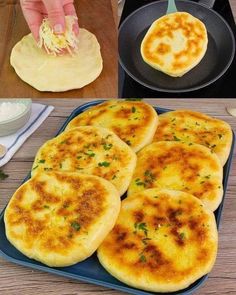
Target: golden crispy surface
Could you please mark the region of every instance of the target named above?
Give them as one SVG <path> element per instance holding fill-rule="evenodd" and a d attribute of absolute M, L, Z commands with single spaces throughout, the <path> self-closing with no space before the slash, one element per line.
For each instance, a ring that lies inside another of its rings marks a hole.
<path fill-rule="evenodd" d="M 75 173 L 46 172 L 38 173 L 30 180 L 21 186 L 15 193 L 6 209 L 4 218 L 6 227 L 6 234 L 9 241 L 20 251 L 27 256 L 50 266 L 64 266 L 74 264 L 90 256 L 97 248 L 114 225 L 120 209 L 120 200 L 119 195 L 114 186 L 102 178 Z"/>
<path fill-rule="evenodd" d="M 207 207 L 213 211 L 218 207 L 222 199 L 223 191 L 222 185 L 223 171 L 221 164 L 217 156 L 204 146 L 196 144 L 188 144 L 177 142 L 163 142 L 165 141 L 153 143 L 146 147 L 139 152 L 138 155 L 137 165 L 128 191 L 128 195 L 131 195 L 136 192 L 144 190 L 148 188 L 164 188 L 184 191 L 192 194 L 201 200 Z"/>
<path fill-rule="evenodd" d="M 168 112 L 159 116 L 159 124 L 157 129 L 153 140 L 154 142 L 161 141 L 182 141 L 188 143 L 195 143 L 203 145 L 211 149 L 212 152 L 216 153 L 220 160 L 223 166 L 227 160 L 229 155 L 232 142 L 232 131 L 230 126 L 224 121 L 213 118 L 201 113 L 188 110 L 176 110 L 178 111 Z"/>
<path fill-rule="evenodd" d="M 204 56 L 207 49 L 208 39 L 206 27 L 200 20 L 185 12 L 178 12 L 169 14 L 162 17 L 155 21 L 151 26 L 141 44 L 141 53 L 144 60 L 146 62 L 151 66 L 171 76 L 178 77 L 182 76 L 198 64 Z"/>
<path fill-rule="evenodd" d="M 63 133 L 57 137 L 45 143 L 39 150 L 37 154 L 33 165 L 32 172 L 34 174 L 39 170 L 48 171 L 52 170 L 61 171 L 74 171 L 102 177 L 110 181 L 118 190 L 121 196 L 126 191 L 131 179 L 136 163 L 136 155 L 127 144 L 126 144 L 112 132 L 104 128 L 91 126 L 84 126 L 72 129 Z"/>
<path fill-rule="evenodd" d="M 112 131 L 128 144 L 136 152 L 151 142 L 158 124 L 158 117 L 156 112 L 153 107 L 145 103 L 146 102 L 136 101 L 110 100 L 93 107 L 82 113 L 72 120 L 67 126 L 67 130 L 76 127 L 86 125 L 90 125 L 107 128 Z"/>
<path fill-rule="evenodd" d="M 114 276 L 121 281 L 134 287 L 155 292 L 167 292 L 176 291 L 185 288 L 202 276 L 210 271 L 213 266 L 216 257 L 217 249 L 217 232 L 216 225 L 213 213 L 204 206 L 200 200 L 189 194 L 183 192 L 166 190 L 150 189 L 138 193 L 129 197 L 123 201 L 120 213 L 115 226 L 98 249 L 98 257 L 102 265 Z"/>

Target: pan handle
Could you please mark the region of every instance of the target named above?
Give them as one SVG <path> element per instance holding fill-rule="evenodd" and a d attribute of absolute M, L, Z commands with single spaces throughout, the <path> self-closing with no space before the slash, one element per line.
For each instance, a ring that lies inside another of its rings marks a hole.
<path fill-rule="evenodd" d="M 198 3 L 201 4 L 202 4 L 208 7 L 209 8 L 213 8 L 214 4 L 215 4 L 215 0 L 199 0 Z"/>

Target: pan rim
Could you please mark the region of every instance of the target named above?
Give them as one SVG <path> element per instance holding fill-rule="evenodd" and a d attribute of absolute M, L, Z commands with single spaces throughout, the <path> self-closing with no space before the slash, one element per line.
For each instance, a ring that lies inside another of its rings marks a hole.
<path fill-rule="evenodd" d="M 197 2 L 193 2 L 188 0 L 176 0 L 179 2 L 188 3 L 188 4 L 200 6 L 205 8 L 211 12 L 213 12 L 226 26 L 232 40 L 232 50 L 230 58 L 228 62 L 225 66 L 223 70 L 218 75 L 206 82 L 200 85 L 194 86 L 189 88 L 171 89 L 164 88 L 156 86 L 152 86 L 154 85 L 150 83 L 147 83 L 138 78 L 133 74 L 131 72 L 126 66 L 121 57 L 120 50 L 118 50 L 118 59 L 121 66 L 126 73 L 134 80 L 140 84 L 152 90 L 157 91 L 168 93 L 180 93 L 178 92 L 184 93 L 199 90 L 208 86 L 212 84 L 222 77 L 227 71 L 231 65 L 235 57 L 236 45 L 235 37 L 233 32 L 231 28 L 227 22 L 219 13 L 203 4 Z M 155 5 L 158 3 L 162 3 L 167 2 L 166 0 L 162 0 L 160 1 L 155 1 L 142 6 L 134 11 L 129 15 L 126 18 L 122 23 L 119 28 L 118 33 L 118 39 L 121 39 L 120 38 L 121 31 L 126 24 L 129 20 L 134 15 L 139 11 L 145 9 L 149 6 Z M 119 40 L 118 41 L 119 44 Z"/>

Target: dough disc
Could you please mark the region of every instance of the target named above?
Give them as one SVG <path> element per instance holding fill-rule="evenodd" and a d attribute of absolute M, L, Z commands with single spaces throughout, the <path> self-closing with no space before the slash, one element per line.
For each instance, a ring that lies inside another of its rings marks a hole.
<path fill-rule="evenodd" d="M 40 91 L 60 92 L 75 89 L 81 88 L 95 80 L 100 74 L 102 70 L 103 64 L 100 50 L 100 46 L 95 36 L 85 29 L 80 29 L 79 42 L 79 48 L 77 53 L 73 56 L 69 55 L 57 56 L 47 54 L 46 52 L 38 47 L 31 33 L 22 38 L 22 40 L 16 44 L 12 50 L 10 61 L 11 64 L 14 68 L 18 76 L 24 81 Z"/>

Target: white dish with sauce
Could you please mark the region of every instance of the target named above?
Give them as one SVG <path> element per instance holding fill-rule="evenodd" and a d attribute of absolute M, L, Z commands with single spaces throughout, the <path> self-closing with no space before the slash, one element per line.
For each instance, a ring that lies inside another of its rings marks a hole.
<path fill-rule="evenodd" d="M 28 121 L 30 117 L 31 113 L 31 109 L 32 103 L 31 99 L 0 99 L 0 136 L 6 136 L 12 134 L 16 132 L 24 126 Z"/>

